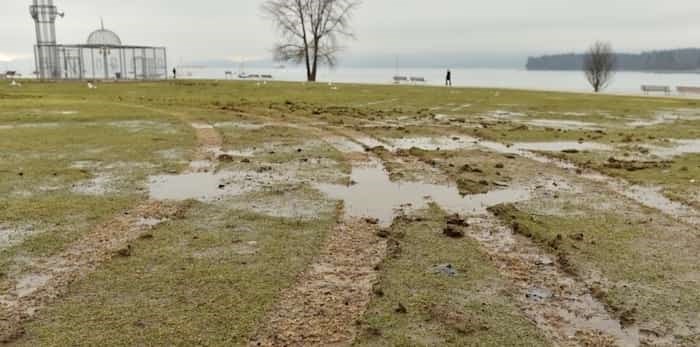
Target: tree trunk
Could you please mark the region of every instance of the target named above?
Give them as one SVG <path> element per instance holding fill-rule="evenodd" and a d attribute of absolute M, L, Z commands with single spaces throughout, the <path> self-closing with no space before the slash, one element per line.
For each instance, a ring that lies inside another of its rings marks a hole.
<path fill-rule="evenodd" d="M 311 82 L 315 82 L 317 78 L 318 60 L 318 44 L 319 40 L 318 39 L 314 39 L 315 44 L 314 42 L 313 55 L 311 61 L 312 61 L 312 65 L 311 76 L 309 81 Z"/>

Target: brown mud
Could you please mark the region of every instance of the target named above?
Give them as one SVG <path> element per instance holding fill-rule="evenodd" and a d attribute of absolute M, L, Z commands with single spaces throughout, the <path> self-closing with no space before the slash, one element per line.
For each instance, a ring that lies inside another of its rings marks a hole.
<path fill-rule="evenodd" d="M 354 220 L 337 225 L 324 245 L 320 255 L 306 271 L 300 275 L 294 287 L 284 291 L 250 342 L 250 346 L 331 346 L 350 345 L 357 333 L 355 322 L 364 312 L 372 297 L 372 288 L 378 279 L 377 266 L 386 255 L 386 241 L 377 236 L 378 227 L 370 221 Z"/>

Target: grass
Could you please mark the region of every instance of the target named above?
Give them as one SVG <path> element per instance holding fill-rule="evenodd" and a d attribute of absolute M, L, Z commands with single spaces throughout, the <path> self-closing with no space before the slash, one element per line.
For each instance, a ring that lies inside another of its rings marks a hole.
<path fill-rule="evenodd" d="M 468 239 L 451 239 L 441 234 L 445 215 L 437 206 L 433 205 L 417 215 L 422 221 L 413 221 L 411 217 L 395 220 L 390 232 L 396 243 L 390 257 L 386 259 L 381 268 L 380 281 L 375 291 L 382 294 L 375 297 L 361 322 L 362 332 L 355 342 L 354 346 L 428 346 L 547 346 L 548 342 L 533 324 L 524 318 L 509 295 L 507 285 L 475 241 Z M 442 264 L 451 264 L 458 274 L 453 277 L 433 272 L 434 267 Z M 397 310 L 399 305 L 405 308 L 405 314 Z"/>
<path fill-rule="evenodd" d="M 190 122 L 287 123 L 295 126 L 270 125 L 255 130 L 219 124 L 225 150 L 257 149 L 259 153 L 246 164 L 241 157 L 217 167 L 221 170 L 253 170 L 269 165 L 297 176 L 299 183 L 287 183 L 221 203 L 195 203 L 183 219 L 169 221 L 151 232 L 153 238 L 136 240 L 132 257 L 111 259 L 86 278 L 71 285 L 68 295 L 51 305 L 27 326 L 27 334 L 17 345 L 244 345 L 276 298 L 310 262 L 338 218 L 334 210 L 320 208 L 317 220 L 260 214 L 287 205 L 290 200 L 324 208 L 328 202 L 311 187 L 313 182 L 341 182 L 351 170 L 347 156 L 322 141 L 323 134 L 352 130 L 379 138 L 468 135 L 508 143 L 523 141 L 592 141 L 623 146 L 613 152 L 549 153 L 637 183 L 663 186 L 667 195 L 698 207 L 698 187 L 691 181 L 700 175 L 700 155 L 681 155 L 666 165 L 634 171 L 607 167 L 608 156 L 622 157 L 634 147 L 671 138 L 700 139 L 700 118 L 631 129 L 627 123 L 676 110 L 693 113 L 698 105 L 694 100 L 506 90 L 339 84 L 336 91 L 323 84 L 192 81 L 100 84 L 92 91 L 82 83 L 40 83 L 31 81 L 16 89 L 0 84 L 0 226 L 14 228 L 29 224 L 38 231 L 17 245 L 0 249 L 0 277 L 30 271 L 22 259 L 52 256 L 102 222 L 148 198 L 144 183 L 150 175 L 183 171 L 197 144 Z M 381 292 L 362 319 L 357 346 L 398 345 L 547 345 L 547 340 L 518 310 L 497 270 L 474 241 L 446 239 L 440 233 L 445 214 L 434 206 L 418 215 L 424 220 L 398 219 L 390 230 L 402 250 L 386 260 L 381 269 Z M 622 314 L 641 322 L 658 322 L 669 328 L 700 310 L 692 276 L 697 273 L 697 232 L 650 210 L 643 210 L 628 201 L 604 212 L 594 206 L 615 199 L 598 191 L 595 199 L 563 194 L 554 203 L 561 203 L 562 215 L 542 215 L 542 205 L 519 204 L 502 213 L 544 247 L 569 259 L 572 271 L 600 271 L 615 284 L 601 287 L 598 296 Z M 411 149 L 397 154 L 375 150 L 395 180 L 434 180 L 457 185 L 464 194 L 487 192 L 504 184 L 525 182 L 549 169 L 528 160 L 478 150 L 426 151 Z M 537 119 L 581 121 L 599 126 L 601 130 L 570 130 L 526 124 Z M 104 194 L 85 194 L 76 189 L 107 176 Z M 433 265 L 452 263 L 460 274 L 452 278 L 431 273 Z M 493 118 L 495 111 L 519 113 L 517 117 Z M 399 302 L 407 309 L 405 314 L 395 312 Z"/>
<path fill-rule="evenodd" d="M 152 231 L 153 238 L 137 240 L 133 245 L 134 252 L 129 258 L 116 258 L 71 287 L 71 295 L 52 307 L 28 327 L 26 336 L 18 345 L 35 346 L 48 345 L 94 346 L 99 345 L 122 346 L 145 345 L 245 345 L 250 333 L 258 325 L 279 292 L 293 283 L 297 273 L 304 269 L 315 254 L 326 233 L 336 223 L 335 211 L 308 222 L 269 217 L 239 210 L 232 210 L 224 203 L 216 205 L 196 204 L 183 219 L 169 222 Z"/>
<path fill-rule="evenodd" d="M 700 247 L 696 231 L 689 226 L 676 225 L 667 217 L 656 215 L 650 210 L 640 207 L 635 208 L 627 207 L 627 211 L 613 212 L 617 209 L 613 207 L 607 212 L 592 208 L 582 200 L 566 199 L 561 205 L 561 215 L 537 213 L 537 208 L 527 204 L 505 205 L 494 208 L 495 213 L 506 222 L 513 225 L 516 231 L 535 240 L 544 248 L 559 256 L 560 262 L 568 271 L 578 275 L 587 275 L 591 271 L 599 273 L 610 282 L 594 285 L 594 294 L 611 307 L 616 314 L 629 324 L 640 323 L 642 327 L 662 331 L 676 327 L 693 318 L 700 309 L 700 297 L 692 279 L 698 271 L 696 250 Z"/>
<path fill-rule="evenodd" d="M 46 96 L 36 103 L 27 103 L 26 99 L 1 100 L 0 124 L 16 127 L 0 128 L 0 189 L 0 224 L 13 228 L 29 224 L 36 232 L 22 243 L 0 250 L 0 264 L 4 270 L 21 266 L 16 260 L 17 256 L 48 256 L 58 253 L 68 244 L 78 239 L 93 227 L 134 205 L 134 201 L 145 200 L 143 182 L 151 174 L 181 169 L 194 143 L 192 131 L 171 117 L 145 112 L 134 114 L 132 109 L 118 106 L 106 107 L 98 102 L 87 102 Z M 168 161 L 160 152 L 179 148 L 182 152 L 182 158 Z M 94 193 L 82 191 L 83 186 L 90 190 L 92 180 L 106 178 L 104 187 L 97 186 Z M 70 110 L 70 114 L 60 114 L 64 110 Z"/>

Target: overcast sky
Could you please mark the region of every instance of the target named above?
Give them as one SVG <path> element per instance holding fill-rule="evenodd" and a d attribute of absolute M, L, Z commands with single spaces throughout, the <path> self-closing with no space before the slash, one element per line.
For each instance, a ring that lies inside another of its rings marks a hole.
<path fill-rule="evenodd" d="M 580 51 L 597 39 L 609 40 L 618 51 L 634 52 L 653 49 L 692 47 L 700 47 L 700 0 L 482 0 L 365 0 L 353 19 L 357 39 L 348 43 L 347 56 L 371 61 L 370 57 L 419 54 L 439 58 L 443 55 L 463 54 L 468 62 L 469 56 L 520 57 L 524 60 L 528 55 Z M 100 17 L 104 17 L 106 27 L 118 33 L 126 44 L 161 45 L 168 47 L 171 61 L 197 61 L 219 59 L 268 58 L 276 37 L 272 25 L 260 15 L 260 0 L 55 0 L 57 5 L 67 15 L 57 23 L 58 43 L 83 43 L 91 31 L 99 26 Z M 32 20 L 28 13 L 29 0 L 3 0 L 0 9 L 0 61 L 15 58 L 31 58 L 35 34 Z"/>

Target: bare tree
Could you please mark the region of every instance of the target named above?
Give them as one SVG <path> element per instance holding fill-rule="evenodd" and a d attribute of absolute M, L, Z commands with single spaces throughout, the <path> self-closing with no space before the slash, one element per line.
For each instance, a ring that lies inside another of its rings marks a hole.
<path fill-rule="evenodd" d="M 584 57 L 583 68 L 587 79 L 596 93 L 599 92 L 609 84 L 613 78 L 616 66 L 616 56 L 610 43 L 598 41 L 591 46 Z"/>
<path fill-rule="evenodd" d="M 316 81 L 317 73 L 319 64 L 335 65 L 337 61 L 337 55 L 342 49 L 339 43 L 340 38 L 354 38 L 353 34 L 350 30 L 350 20 L 354 11 L 360 4 L 361 0 L 267 0 L 262 6 L 263 13 L 272 20 L 282 36 L 281 41 L 274 49 L 276 61 L 290 61 L 298 64 L 305 63 L 308 81 Z"/>

